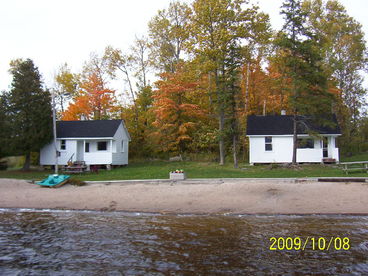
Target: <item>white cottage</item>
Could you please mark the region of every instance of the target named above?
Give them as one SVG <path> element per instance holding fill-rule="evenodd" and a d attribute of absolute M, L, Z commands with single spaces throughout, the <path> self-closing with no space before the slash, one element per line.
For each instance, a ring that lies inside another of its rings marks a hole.
<path fill-rule="evenodd" d="M 85 162 L 88 168 L 91 165 L 104 165 L 108 169 L 116 165 L 128 165 L 128 152 L 130 137 L 123 120 L 97 120 L 95 121 L 59 121 L 56 123 L 57 131 L 57 148 L 59 152 L 57 163 L 62 166 L 66 165 L 70 162 Z M 42 148 L 40 154 L 40 164 L 44 166 L 55 164 L 55 152 L 54 143 L 52 142 Z"/>
<path fill-rule="evenodd" d="M 263 116 L 253 115 L 247 117 L 247 137 L 249 137 L 249 161 L 251 164 L 260 163 L 292 163 L 293 141 L 293 116 L 286 115 L 270 116 Z M 331 119 L 335 122 L 335 127 L 327 127 L 315 126 L 308 120 L 298 126 L 298 138 L 297 161 L 299 163 L 339 162 L 339 150 L 336 143 L 336 139 L 341 133 L 335 117 Z M 318 138 L 313 136 L 309 135 L 310 131 L 318 134 Z"/>

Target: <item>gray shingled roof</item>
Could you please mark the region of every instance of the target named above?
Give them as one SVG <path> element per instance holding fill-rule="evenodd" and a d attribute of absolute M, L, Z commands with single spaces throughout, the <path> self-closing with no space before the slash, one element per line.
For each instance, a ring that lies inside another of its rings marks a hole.
<path fill-rule="evenodd" d="M 270 115 L 264 116 L 256 115 L 252 115 L 247 117 L 247 135 L 293 135 L 293 115 Z M 335 116 L 330 119 L 335 125 L 334 127 L 320 126 L 310 120 L 304 120 L 304 121 L 310 130 L 317 132 L 321 134 L 342 134 L 339 127 Z M 308 129 L 302 124 L 298 124 L 298 134 L 308 134 Z"/>
<path fill-rule="evenodd" d="M 58 121 L 56 125 L 57 125 L 57 138 L 83 138 L 104 137 L 113 137 L 115 134 L 119 126 L 122 122 L 122 120 L 97 120 L 93 121 Z"/>

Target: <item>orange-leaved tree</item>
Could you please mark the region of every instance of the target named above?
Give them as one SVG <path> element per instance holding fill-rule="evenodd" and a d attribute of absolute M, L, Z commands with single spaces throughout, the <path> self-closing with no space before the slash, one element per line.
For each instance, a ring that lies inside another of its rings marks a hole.
<path fill-rule="evenodd" d="M 181 68 L 176 73 L 165 73 L 161 74 L 161 80 L 156 82 L 157 89 L 153 95 L 154 100 L 153 104 L 153 108 L 156 118 L 153 124 L 158 130 L 152 134 L 157 144 L 161 147 L 161 151 L 168 152 L 183 153 L 187 148 L 192 139 L 194 132 L 198 126 L 200 118 L 204 117 L 204 113 L 198 104 L 196 104 L 196 100 L 198 89 L 198 84 L 190 73 Z"/>
<path fill-rule="evenodd" d="M 244 114 L 240 114 L 244 117 L 253 114 L 257 115 L 266 114 L 279 114 L 282 109 L 287 109 L 288 105 L 287 100 L 287 91 L 290 84 L 290 81 L 280 74 L 280 70 L 281 70 L 277 64 L 270 62 L 266 70 L 262 69 L 261 60 L 257 60 L 247 66 L 244 66 L 242 73 L 243 74 L 242 91 L 244 102 L 244 106 L 242 110 Z"/>
<path fill-rule="evenodd" d="M 82 82 L 80 91 L 78 93 L 73 99 L 73 102 L 69 104 L 68 109 L 62 113 L 62 120 L 81 120 L 79 119 L 94 120 L 109 119 L 115 116 L 119 109 L 115 95 L 115 91 L 110 89 L 105 88 L 104 82 L 101 79 L 96 73 L 92 73 Z"/>

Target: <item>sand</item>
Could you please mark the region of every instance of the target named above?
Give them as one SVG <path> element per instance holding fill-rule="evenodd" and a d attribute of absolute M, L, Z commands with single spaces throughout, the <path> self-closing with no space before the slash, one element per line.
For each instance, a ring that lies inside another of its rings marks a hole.
<path fill-rule="evenodd" d="M 368 214 L 368 183 L 331 183 L 310 181 L 302 182 L 297 182 L 289 180 L 240 180 L 222 179 L 169 182 L 125 182 L 109 184 L 91 184 L 81 187 L 66 185 L 59 188 L 43 188 L 23 180 L 0 179 L 0 208 L 42 208 L 65 209 L 79 209 L 109 211 L 156 212 L 165 213 L 204 213 L 221 214 L 225 213 L 248 214 Z"/>

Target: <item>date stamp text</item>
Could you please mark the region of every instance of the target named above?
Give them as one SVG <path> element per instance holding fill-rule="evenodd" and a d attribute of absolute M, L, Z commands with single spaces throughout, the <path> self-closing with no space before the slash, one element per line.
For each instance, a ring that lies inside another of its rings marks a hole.
<path fill-rule="evenodd" d="M 349 237 L 309 237 L 302 238 L 304 237 L 272 237 L 268 240 L 270 240 L 270 245 L 269 250 L 273 251 L 278 250 L 278 251 L 289 250 L 301 251 L 308 250 L 312 250 L 325 251 L 334 250 L 338 251 L 342 250 L 345 251 L 349 250 L 351 246 Z"/>

